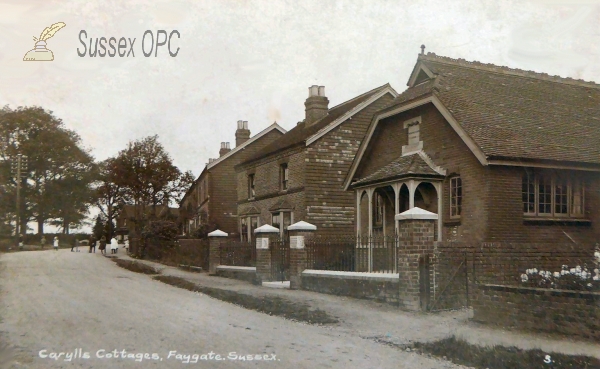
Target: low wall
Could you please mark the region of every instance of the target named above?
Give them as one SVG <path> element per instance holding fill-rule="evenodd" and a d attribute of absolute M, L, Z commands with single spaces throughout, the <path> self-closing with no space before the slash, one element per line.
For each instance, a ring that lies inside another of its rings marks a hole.
<path fill-rule="evenodd" d="M 537 288 L 505 286 L 489 284 L 480 284 L 474 296 L 473 304 L 474 310 L 474 320 L 483 322 L 534 330 L 560 333 L 593 340 L 600 343 L 600 293 L 594 292 L 559 290 Z"/>
<path fill-rule="evenodd" d="M 317 292 L 366 299 L 372 299 L 393 304 L 398 304 L 399 290 L 399 274 L 370 273 L 346 272 L 323 271 L 317 270 L 304 270 L 302 273 L 302 289 Z"/>
<path fill-rule="evenodd" d="M 234 279 L 243 280 L 252 283 L 254 283 L 256 279 L 256 267 L 251 267 L 229 266 L 219 265 L 216 269 L 216 275 L 222 277 Z"/>

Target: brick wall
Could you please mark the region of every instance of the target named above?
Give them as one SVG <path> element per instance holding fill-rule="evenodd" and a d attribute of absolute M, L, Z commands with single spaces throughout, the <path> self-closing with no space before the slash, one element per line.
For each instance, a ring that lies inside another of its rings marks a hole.
<path fill-rule="evenodd" d="M 243 214 L 249 207 L 254 207 L 260 211 L 259 225 L 272 223 L 272 213 L 269 209 L 277 203 L 283 200 L 287 201 L 293 208 L 293 223 L 302 220 L 306 220 L 306 213 L 304 187 L 305 179 L 305 153 L 303 147 L 295 147 L 245 167 L 237 168 L 237 188 L 238 214 Z M 287 162 L 289 171 L 288 188 L 286 191 L 280 189 L 280 166 L 280 165 Z M 248 200 L 248 176 L 251 172 L 255 177 L 255 200 Z"/>
<path fill-rule="evenodd" d="M 234 167 L 238 164 L 244 161 L 268 144 L 283 135 L 280 131 L 273 130 L 247 146 L 242 150 L 229 157 L 222 162 L 208 170 L 209 176 L 209 207 L 208 212 L 211 221 L 216 223 L 221 230 L 230 234 L 238 234 L 237 207 L 238 194 L 237 191 L 237 176 Z"/>
<path fill-rule="evenodd" d="M 342 235 L 355 232 L 355 213 L 356 203 L 354 191 L 343 191 L 343 183 L 360 145 L 372 120 L 374 113 L 389 104 L 393 99 L 391 95 L 387 94 L 370 105 L 310 145 L 306 149 L 306 195 L 307 221 L 317 226 L 319 234 Z"/>
<path fill-rule="evenodd" d="M 520 275 L 528 269 L 533 268 L 540 270 L 560 271 L 562 265 L 567 265 L 571 268 L 578 265 L 582 266 L 587 264 L 589 269 L 593 264 L 594 244 L 578 245 L 571 243 L 564 243 L 560 244 L 547 242 L 549 243 L 483 243 L 474 248 L 474 269 L 475 277 L 478 283 L 490 283 L 508 285 L 521 285 Z"/>
<path fill-rule="evenodd" d="M 473 302 L 474 310 L 474 320 L 507 326 L 512 326 L 521 329 L 534 330 L 550 332 L 557 332 L 571 336 L 576 336 L 600 342 L 600 293 L 573 291 L 553 290 L 534 288 L 516 287 L 489 285 L 480 285 Z"/>
<path fill-rule="evenodd" d="M 571 239 L 578 243 L 587 244 L 600 241 L 600 174 L 591 172 L 570 172 L 582 179 L 586 185 L 585 192 L 585 214 L 587 219 L 591 220 L 591 224 L 580 224 L 572 223 L 552 224 L 544 223 L 542 218 L 537 222 L 525 222 L 523 215 L 522 188 L 522 177 L 524 169 L 516 167 L 494 167 L 489 173 L 488 191 L 491 195 L 489 199 L 489 224 L 487 241 L 516 242 L 542 242 L 565 243 L 572 242 Z"/>
<path fill-rule="evenodd" d="M 488 196 L 486 182 L 490 169 L 482 166 L 466 145 L 436 108 L 431 103 L 422 106 L 380 121 L 377 129 L 358 169 L 355 178 L 363 178 L 402 155 L 402 146 L 408 143 L 407 130 L 403 128 L 403 123 L 407 120 L 420 116 L 421 120 L 420 129 L 420 138 L 423 142 L 423 150 L 433 159 L 434 163 L 446 169 L 449 176 L 456 174 L 461 176 L 463 189 L 462 218 L 458 220 L 449 220 L 449 181 L 445 180 L 443 184 L 443 197 L 441 214 L 443 223 L 442 239 L 458 241 L 480 241 L 485 239 L 486 235 L 487 212 L 489 205 L 486 200 Z"/>
<path fill-rule="evenodd" d="M 349 296 L 357 298 L 374 300 L 389 303 L 394 305 L 398 305 L 399 284 L 397 279 L 393 280 L 384 280 L 370 279 L 366 276 L 362 278 L 347 278 L 342 276 L 328 275 L 320 275 L 318 276 L 304 273 L 302 276 L 302 289 L 322 293 L 343 296 Z"/>

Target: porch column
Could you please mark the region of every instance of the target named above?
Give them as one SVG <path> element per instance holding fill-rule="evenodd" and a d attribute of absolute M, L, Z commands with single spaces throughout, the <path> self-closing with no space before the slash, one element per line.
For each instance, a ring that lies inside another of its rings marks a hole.
<path fill-rule="evenodd" d="M 301 289 L 302 283 L 302 273 L 307 267 L 307 254 L 305 246 L 306 239 L 312 236 L 312 234 L 316 231 L 317 227 L 309 223 L 301 221 L 287 227 L 290 235 L 290 253 L 289 257 L 290 263 L 290 289 Z"/>
<path fill-rule="evenodd" d="M 361 197 L 363 190 L 356 190 L 356 232 L 357 238 L 360 234 L 361 226 Z"/>
<path fill-rule="evenodd" d="M 216 230 L 208 234 L 209 242 L 209 275 L 216 275 L 217 266 L 220 265 L 220 249 L 223 244 L 227 241 L 228 234 L 220 230 Z"/>
<path fill-rule="evenodd" d="M 266 224 L 260 227 L 259 227 L 254 230 L 256 241 L 256 284 L 262 284 L 262 281 L 271 281 L 271 261 L 270 238 L 279 236 L 280 230 L 270 225 Z"/>
<path fill-rule="evenodd" d="M 370 235 L 372 234 L 373 226 L 373 195 L 375 190 L 374 188 L 370 188 L 365 191 L 367 191 L 368 199 L 368 211 L 369 209 L 368 218 L 369 222 L 368 227 L 368 234 Z"/>
<path fill-rule="evenodd" d="M 437 241 L 442 241 L 442 221 L 443 223 L 442 216 L 443 212 L 442 209 L 443 203 L 442 182 L 435 182 L 433 184 L 437 192 L 438 202 L 438 207 L 437 214 L 438 212 L 437 227 Z"/>
<path fill-rule="evenodd" d="M 409 180 L 408 184 L 409 196 L 409 209 L 412 209 L 414 206 L 414 197 L 418 184 L 417 182 L 413 180 Z"/>
<path fill-rule="evenodd" d="M 394 215 L 399 214 L 399 201 L 400 191 L 402 184 L 403 183 L 394 183 L 393 187 L 395 194 L 395 208 Z M 398 221 L 394 220 L 395 230 L 396 235 L 398 232 Z"/>
<path fill-rule="evenodd" d="M 367 189 L 368 199 L 368 203 L 369 215 L 368 213 L 369 225 L 367 242 L 368 248 L 368 272 L 372 272 L 372 245 L 373 225 L 373 195 L 375 190 L 376 189 L 372 188 Z"/>

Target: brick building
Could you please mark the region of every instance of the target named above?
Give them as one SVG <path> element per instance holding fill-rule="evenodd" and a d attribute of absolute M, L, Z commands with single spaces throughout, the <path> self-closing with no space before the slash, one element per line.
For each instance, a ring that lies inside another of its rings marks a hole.
<path fill-rule="evenodd" d="M 555 242 L 589 244 L 600 239 L 600 84 L 450 58 L 421 53 L 408 82 L 408 89 L 397 97 L 391 105 L 376 113 L 344 184 L 345 188 L 353 192 L 357 209 L 357 232 L 363 234 L 379 232 L 391 235 L 398 226 L 394 215 L 416 206 L 439 214 L 436 239 L 446 241 Z"/>
<path fill-rule="evenodd" d="M 237 210 L 236 175 L 234 166 L 247 159 L 283 135 L 286 131 L 276 123 L 274 123 L 251 138 L 247 121 L 237 121 L 238 126 L 235 134 L 236 138 L 236 146 L 232 149 L 229 142 L 222 142 L 218 158 L 209 160 L 202 172 L 187 192 L 180 203 L 180 221 L 183 226 L 183 233 L 189 234 L 202 224 L 208 224 L 230 234 L 237 234 L 238 230 L 237 219 Z"/>
<path fill-rule="evenodd" d="M 342 183 L 368 127 L 374 113 L 389 104 L 398 94 L 387 84 L 331 108 L 322 86 L 309 87 L 309 96 L 305 102 L 305 119 L 284 135 L 258 152 L 236 167 L 237 176 L 238 224 L 241 239 L 252 239 L 253 229 L 265 223 L 280 228 L 282 235 L 288 225 L 303 220 L 316 225 L 320 234 L 346 234 L 354 231 L 354 195 L 343 189 Z"/>

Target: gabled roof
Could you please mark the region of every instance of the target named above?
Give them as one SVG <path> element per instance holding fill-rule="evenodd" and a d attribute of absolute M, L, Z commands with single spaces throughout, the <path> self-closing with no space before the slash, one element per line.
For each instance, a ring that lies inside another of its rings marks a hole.
<path fill-rule="evenodd" d="M 433 73 L 435 80 L 431 90 L 488 158 L 568 161 L 600 164 L 600 85 L 590 82 L 480 63 L 442 57 L 430 54 L 420 55 L 418 64 Z"/>
<path fill-rule="evenodd" d="M 373 99 L 377 99 L 387 92 L 397 97 L 397 93 L 393 90 L 389 84 L 385 84 L 334 107 L 329 110 L 328 114 L 307 128 L 304 121 L 297 124 L 296 126 L 281 137 L 259 151 L 240 165 L 246 164 L 251 162 L 295 146 L 308 145 L 358 112 L 371 103 Z"/>
<path fill-rule="evenodd" d="M 134 205 L 125 205 L 123 208 L 123 213 L 128 219 L 135 218 L 136 206 Z M 168 207 L 165 205 L 156 205 L 155 209 L 156 211 L 156 217 Z M 144 209 L 145 209 L 145 216 L 149 216 L 153 212 L 153 208 L 152 205 L 146 205 Z"/>
<path fill-rule="evenodd" d="M 526 165 L 596 170 L 600 165 L 600 84 L 482 63 L 444 57 L 429 53 L 419 56 L 408 83 L 409 88 L 398 96 L 387 107 L 376 114 L 345 181 L 346 189 L 353 176 L 380 120 L 431 102 L 446 119 L 483 165 Z"/>
<path fill-rule="evenodd" d="M 224 155 L 214 161 L 210 163 L 206 164 L 203 170 L 190 187 L 186 192 L 181 201 L 180 202 L 180 206 L 184 202 L 197 184 L 200 179 L 204 176 L 205 172 L 222 162 L 236 153 L 242 150 L 249 145 L 270 132 L 274 130 L 277 130 L 284 134 L 287 132 L 285 129 L 280 126 L 276 122 L 271 125 L 248 140 L 242 144 L 236 147 Z"/>
<path fill-rule="evenodd" d="M 422 177 L 444 177 L 447 172 L 439 167 L 435 166 L 429 157 L 421 150 L 410 155 L 402 156 L 384 166 L 373 173 L 352 183 L 352 187 L 387 181 L 400 178 L 417 176 Z"/>
<path fill-rule="evenodd" d="M 276 122 L 271 125 L 248 140 L 242 144 L 236 147 L 230 151 L 226 154 L 220 157 L 207 165 L 207 169 L 209 170 L 236 153 L 242 150 L 249 145 L 260 138 L 273 130 L 277 130 L 285 135 L 287 131 L 280 126 Z"/>

